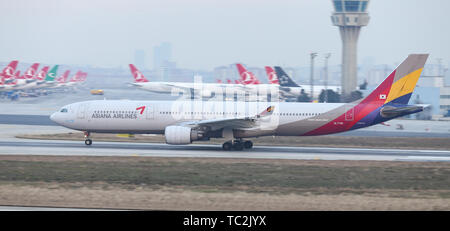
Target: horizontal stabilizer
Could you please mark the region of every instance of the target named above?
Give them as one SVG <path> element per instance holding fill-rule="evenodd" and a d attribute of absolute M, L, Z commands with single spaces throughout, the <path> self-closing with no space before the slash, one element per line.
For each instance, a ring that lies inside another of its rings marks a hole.
<path fill-rule="evenodd" d="M 384 106 L 381 110 L 380 112 L 381 116 L 387 118 L 401 116 L 410 114 L 418 112 L 423 111 L 424 107 L 423 106 L 415 105 L 408 105 L 394 106 L 388 105 L 390 106 Z"/>

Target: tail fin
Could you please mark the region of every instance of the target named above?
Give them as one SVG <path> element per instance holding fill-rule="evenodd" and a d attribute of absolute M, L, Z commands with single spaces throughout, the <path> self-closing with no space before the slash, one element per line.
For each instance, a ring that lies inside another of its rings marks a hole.
<path fill-rule="evenodd" d="M 70 70 L 66 70 L 63 75 L 58 78 L 57 81 L 60 83 L 64 83 L 66 82 L 68 77 L 70 73 Z"/>
<path fill-rule="evenodd" d="M 79 78 L 79 76 L 80 76 L 82 72 L 81 71 L 77 71 L 73 77 L 72 75 L 72 79 L 71 77 L 70 82 L 78 82 Z"/>
<path fill-rule="evenodd" d="M 46 81 L 54 81 L 55 78 L 57 74 L 57 70 L 59 66 L 60 65 L 55 65 L 47 74 L 45 80 Z"/>
<path fill-rule="evenodd" d="M 429 55 L 427 54 L 411 54 L 370 94 L 362 101 L 373 103 L 382 104 L 408 104 L 410 98 L 412 94 L 423 69 L 426 61 Z"/>
<path fill-rule="evenodd" d="M 78 77 L 77 81 L 81 82 L 85 81 L 87 77 L 87 73 L 85 72 L 81 72 L 79 76 Z"/>
<path fill-rule="evenodd" d="M 304 134 L 307 135 L 315 135 L 330 134 L 330 131 L 339 132 L 365 127 L 380 123 L 398 117 L 418 112 L 423 110 L 423 106 L 413 105 L 407 105 L 413 91 L 424 67 L 429 54 L 411 54 L 371 93 L 365 98 L 344 105 L 335 109 L 326 116 L 332 115 L 333 118 L 315 129 Z M 341 124 L 337 128 L 336 124 Z"/>
<path fill-rule="evenodd" d="M 301 87 L 293 81 L 285 72 L 281 67 L 277 66 L 275 66 L 275 71 L 279 81 L 280 86 L 287 87 Z"/>
<path fill-rule="evenodd" d="M 24 73 L 23 77 L 26 79 L 32 79 L 37 72 L 39 65 L 39 63 L 35 63 Z"/>
<path fill-rule="evenodd" d="M 45 66 L 45 68 L 44 66 L 38 74 L 37 73 L 36 79 L 40 80 L 38 81 L 43 81 L 45 78 L 49 69 L 49 66 Z"/>
<path fill-rule="evenodd" d="M 269 66 L 265 66 L 265 68 L 269 81 L 270 84 L 279 84 L 279 81 L 277 76 L 273 68 Z"/>
<path fill-rule="evenodd" d="M 149 82 L 145 77 L 133 64 L 129 64 L 130 70 L 135 80 L 135 82 Z"/>
<path fill-rule="evenodd" d="M 259 84 L 259 82 L 256 77 L 252 72 L 247 71 L 243 65 L 239 63 L 236 64 L 236 65 L 241 78 L 241 83 L 246 84 Z"/>
<path fill-rule="evenodd" d="M 14 60 L 10 62 L 3 70 L 1 74 L 4 78 L 10 78 L 14 77 L 14 73 L 18 63 L 18 60 Z"/>

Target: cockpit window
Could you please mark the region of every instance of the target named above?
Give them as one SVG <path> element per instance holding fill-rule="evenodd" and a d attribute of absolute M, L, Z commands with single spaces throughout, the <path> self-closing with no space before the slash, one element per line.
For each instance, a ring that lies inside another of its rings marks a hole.
<path fill-rule="evenodd" d="M 69 112 L 68 111 L 67 108 L 63 108 L 63 110 L 62 108 L 60 112 L 65 113 Z"/>

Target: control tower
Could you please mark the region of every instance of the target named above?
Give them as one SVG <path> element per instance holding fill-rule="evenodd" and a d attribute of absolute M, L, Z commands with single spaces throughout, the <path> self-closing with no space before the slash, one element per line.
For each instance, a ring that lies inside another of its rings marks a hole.
<path fill-rule="evenodd" d="M 356 90 L 357 82 L 357 43 L 361 27 L 367 25 L 369 21 L 369 16 L 366 10 L 370 0 L 332 0 L 333 5 L 335 10 L 332 15 L 331 19 L 334 25 L 339 27 L 341 37 L 343 46 L 342 49 L 342 75 L 341 79 L 342 89 L 342 94 L 344 99 L 348 97 L 352 91 Z"/>

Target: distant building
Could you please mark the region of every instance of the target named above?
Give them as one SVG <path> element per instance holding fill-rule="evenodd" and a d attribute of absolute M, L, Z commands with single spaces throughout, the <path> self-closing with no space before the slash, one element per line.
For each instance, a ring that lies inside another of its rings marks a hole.
<path fill-rule="evenodd" d="M 154 64 L 153 68 L 155 71 L 158 78 L 163 81 L 167 81 L 169 76 L 170 76 L 170 70 L 171 68 L 175 68 L 175 63 L 171 61 L 172 52 L 172 48 L 171 44 L 167 42 L 162 42 L 159 46 L 155 46 L 153 50 L 153 60 Z"/>
<path fill-rule="evenodd" d="M 136 50 L 134 56 L 134 63 L 138 68 L 145 69 L 149 66 L 146 65 L 146 54 L 144 50 L 138 49 L 140 50 Z"/>
<path fill-rule="evenodd" d="M 153 58 L 154 64 L 153 68 L 156 69 L 158 69 L 164 62 L 171 61 L 172 57 L 172 48 L 171 44 L 167 42 L 164 42 L 159 45 L 160 46 L 155 46 L 153 50 Z"/>

